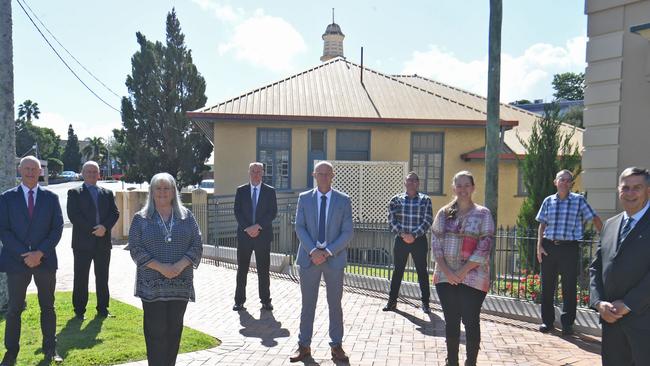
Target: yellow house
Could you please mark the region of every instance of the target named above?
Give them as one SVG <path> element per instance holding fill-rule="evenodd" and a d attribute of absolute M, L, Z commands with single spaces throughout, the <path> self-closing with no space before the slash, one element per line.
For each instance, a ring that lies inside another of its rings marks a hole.
<path fill-rule="evenodd" d="M 351 62 L 341 57 L 335 57 L 318 66 L 219 104 L 189 113 L 214 144 L 215 195 L 225 196 L 234 194 L 236 187 L 247 180 L 247 166 L 252 161 L 262 161 L 266 167 L 265 181 L 280 191 L 296 193 L 312 187 L 311 173 L 314 160 L 405 161 L 421 176 L 421 190 L 429 194 L 436 209 L 451 200 L 451 177 L 459 170 L 469 170 L 475 175 L 477 187 L 474 200 L 481 203 L 484 196 L 484 157 L 486 113 L 486 101 L 483 97 L 418 76 L 386 75 Z M 501 105 L 501 126 L 504 142 L 500 155 L 499 178 L 499 225 L 513 225 L 525 194 L 518 169 L 517 157 L 526 154 L 516 136 L 527 137 L 537 116 L 512 106 Z M 573 142 L 581 142 L 581 131 L 577 131 Z"/>

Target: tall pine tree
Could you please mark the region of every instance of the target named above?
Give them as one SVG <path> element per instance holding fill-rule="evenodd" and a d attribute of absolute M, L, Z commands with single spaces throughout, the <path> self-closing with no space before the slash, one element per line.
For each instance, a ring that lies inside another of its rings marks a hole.
<path fill-rule="evenodd" d="M 78 137 L 74 132 L 72 125 L 70 123 L 68 130 L 68 135 L 67 140 L 62 159 L 64 166 L 64 170 L 69 170 L 73 171 L 78 172 L 80 167 L 81 161 L 81 153 L 80 153 Z"/>
<path fill-rule="evenodd" d="M 138 32 L 136 36 L 140 49 L 132 57 L 132 72 L 125 81 L 130 95 L 122 99 L 122 112 L 123 130 L 114 132 L 117 142 L 121 145 L 118 151 L 129 153 L 119 158 L 127 165 L 127 179 L 139 182 L 150 179 L 157 172 L 167 172 L 175 177 L 179 186 L 197 183 L 206 167 L 204 163 L 212 151 L 212 146 L 199 132 L 198 128 L 192 124 L 186 116 L 186 112 L 203 107 L 207 99 L 205 95 L 206 82 L 192 62 L 191 51 L 185 46 L 183 34 L 174 8 L 166 19 L 166 43 L 148 41 L 142 33 Z"/>

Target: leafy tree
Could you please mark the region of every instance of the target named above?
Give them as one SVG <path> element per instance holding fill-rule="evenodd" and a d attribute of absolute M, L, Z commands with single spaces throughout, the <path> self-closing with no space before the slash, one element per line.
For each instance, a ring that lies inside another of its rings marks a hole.
<path fill-rule="evenodd" d="M 561 120 L 559 116 L 559 108 L 556 103 L 552 103 L 545 108 L 544 115 L 534 125 L 530 136 L 527 141 L 518 136 L 519 140 L 526 150 L 526 156 L 519 163 L 523 173 L 523 181 L 528 193 L 520 209 L 517 219 L 517 228 L 525 234 L 529 232 L 533 238 L 529 240 L 521 240 L 519 244 L 523 268 L 538 270 L 538 264 L 535 257 L 536 231 L 538 224 L 535 220 L 536 214 L 544 199 L 556 191 L 553 181 L 557 172 L 563 169 L 567 169 L 577 175 L 581 167 L 581 159 L 577 146 L 573 146 L 570 141 L 575 131 L 566 134 L 561 132 Z"/>
<path fill-rule="evenodd" d="M 92 160 L 96 162 L 101 165 L 101 164 L 104 159 L 106 155 L 106 147 L 104 141 L 101 137 L 92 137 L 94 138 L 87 139 L 88 143 L 82 150 L 81 152 L 86 160 Z"/>
<path fill-rule="evenodd" d="M 81 161 L 81 155 L 78 138 L 74 131 L 72 126 L 70 123 L 68 130 L 68 136 L 65 148 L 63 154 L 62 158 L 64 166 L 64 170 L 70 170 L 78 172 L 80 167 Z"/>
<path fill-rule="evenodd" d="M 63 162 L 60 160 L 56 158 L 49 158 L 47 159 L 48 165 L 48 169 L 49 173 L 51 176 L 55 176 L 59 174 L 62 170 L 63 166 Z"/>
<path fill-rule="evenodd" d="M 60 137 L 55 133 L 53 129 L 43 127 L 39 127 L 32 124 L 32 119 L 39 119 L 40 111 L 38 104 L 28 99 L 18 106 L 18 119 L 15 121 L 16 155 L 21 157 L 31 152 L 35 152 L 33 147 L 38 146 L 38 157 L 42 159 L 55 158 L 60 158 Z"/>
<path fill-rule="evenodd" d="M 519 99 L 521 100 L 517 100 L 509 104 L 516 105 L 527 104 L 531 104 L 532 102 L 530 100 L 524 99 Z"/>
<path fill-rule="evenodd" d="M 33 102 L 28 99 L 18 106 L 18 118 L 31 123 L 32 121 L 32 116 L 34 119 L 38 119 L 40 114 L 40 110 L 37 103 Z"/>
<path fill-rule="evenodd" d="M 184 36 L 173 8 L 166 18 L 166 43 L 148 41 L 142 33 L 136 33 L 139 49 L 132 57 L 132 74 L 127 76 L 126 84 L 130 95 L 123 98 L 121 107 L 123 127 L 122 132 L 114 135 L 118 144 L 119 158 L 128 166 L 127 179 L 139 182 L 147 180 L 157 172 L 167 172 L 176 178 L 179 186 L 197 183 L 206 167 L 204 163 L 212 150 L 211 144 L 199 133 L 198 128 L 191 123 L 185 113 L 203 107 L 207 99 L 205 95 L 205 81 L 193 63 L 191 52 L 184 44 Z"/>
<path fill-rule="evenodd" d="M 561 118 L 562 122 L 578 127 L 583 128 L 583 116 L 584 106 L 575 106 L 568 110 Z"/>
<path fill-rule="evenodd" d="M 567 72 L 554 75 L 552 85 L 555 92 L 553 95 L 556 100 L 584 100 L 585 73 L 577 73 Z"/>

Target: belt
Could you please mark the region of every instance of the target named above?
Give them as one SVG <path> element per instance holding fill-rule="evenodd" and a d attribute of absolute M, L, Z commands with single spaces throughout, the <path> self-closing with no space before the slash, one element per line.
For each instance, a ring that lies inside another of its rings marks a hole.
<path fill-rule="evenodd" d="M 543 239 L 555 245 L 563 245 L 576 244 L 579 242 L 576 240 L 553 240 L 545 238 Z"/>

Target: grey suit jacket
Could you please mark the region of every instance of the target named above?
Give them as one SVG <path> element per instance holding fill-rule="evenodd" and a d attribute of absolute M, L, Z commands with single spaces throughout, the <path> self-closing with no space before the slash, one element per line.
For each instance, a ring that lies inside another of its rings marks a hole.
<path fill-rule="evenodd" d="M 352 211 L 350 197 L 339 191 L 333 189 L 326 222 L 326 236 L 327 248 L 332 254 L 325 263 L 333 269 L 343 269 L 347 262 L 347 246 L 353 235 Z M 296 261 L 299 266 L 308 267 L 312 264 L 309 253 L 315 249 L 318 235 L 318 217 L 317 188 L 300 194 L 297 205 L 295 231 L 300 242 Z"/>
<path fill-rule="evenodd" d="M 606 301 L 610 302 L 621 299 L 631 309 L 630 313 L 618 321 L 621 325 L 644 329 L 650 329 L 650 210 L 648 210 L 628 235 L 617 250 L 616 245 L 624 214 L 619 214 L 607 220 L 601 233 L 601 239 L 594 260 L 589 268 L 591 281 L 590 304 L 593 308 L 600 301 Z"/>

